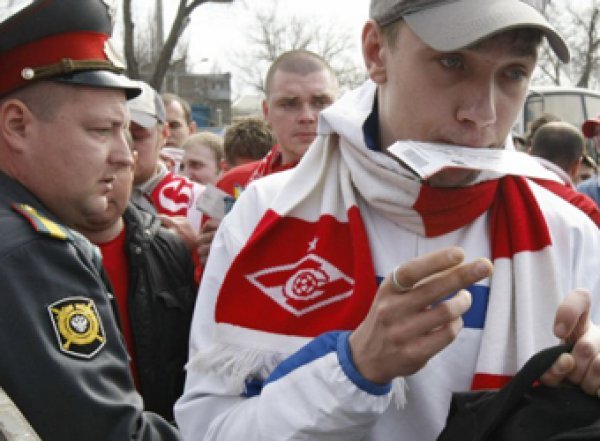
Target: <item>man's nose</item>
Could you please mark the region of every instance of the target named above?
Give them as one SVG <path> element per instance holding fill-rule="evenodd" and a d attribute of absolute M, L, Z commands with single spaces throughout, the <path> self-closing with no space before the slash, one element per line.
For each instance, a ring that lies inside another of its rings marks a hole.
<path fill-rule="evenodd" d="M 109 162 L 120 165 L 127 166 L 133 166 L 133 156 L 130 145 L 126 136 L 125 131 L 122 132 L 114 141 L 109 157 Z"/>
<path fill-rule="evenodd" d="M 300 112 L 299 117 L 300 121 L 305 122 L 309 122 L 311 123 L 316 121 L 318 113 L 318 110 L 314 109 L 314 107 L 309 103 L 303 103 L 300 108 Z"/>
<path fill-rule="evenodd" d="M 494 81 L 485 79 L 479 81 L 475 87 L 470 87 L 468 93 L 465 93 L 457 112 L 457 119 L 461 122 L 466 122 L 471 123 L 477 128 L 482 128 L 490 125 L 496 122 L 497 115 L 496 112 L 496 93 Z M 469 86 L 473 86 L 472 82 Z"/>

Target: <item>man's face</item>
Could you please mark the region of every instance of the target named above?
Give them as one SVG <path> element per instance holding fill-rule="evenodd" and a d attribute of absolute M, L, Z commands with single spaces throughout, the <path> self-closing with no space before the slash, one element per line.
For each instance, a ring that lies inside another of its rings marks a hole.
<path fill-rule="evenodd" d="M 84 221 L 86 222 L 74 226 L 84 234 L 91 231 L 105 231 L 117 224 L 125 211 L 131 194 L 134 172 L 134 164 L 120 168 L 116 173 L 116 176 L 112 190 L 108 193 L 107 198 L 108 203 L 107 208 L 103 213 L 87 217 Z"/>
<path fill-rule="evenodd" d="M 337 82 L 327 70 L 323 70 L 304 75 L 278 70 L 272 76 L 270 96 L 263 103 L 263 112 L 265 119 L 270 126 L 280 145 L 284 164 L 290 163 L 298 160 L 302 157 L 316 136 L 317 119 L 320 111 L 330 105 L 334 100 L 337 94 Z"/>
<path fill-rule="evenodd" d="M 185 141 L 194 130 L 194 127 L 189 125 L 185 117 L 184 109 L 178 101 L 174 100 L 165 105 L 166 117 L 169 128 L 169 134 L 166 143 L 167 146 L 176 147 L 181 147 Z"/>
<path fill-rule="evenodd" d="M 182 173 L 193 181 L 203 184 L 215 184 L 220 175 L 220 169 L 213 151 L 207 146 L 201 144 L 191 145 L 186 147 L 182 163 Z"/>
<path fill-rule="evenodd" d="M 401 24 L 395 48 L 385 44 L 373 47 L 367 45 L 372 32 L 379 32 L 378 28 L 372 23 L 370 30 L 367 25 L 363 46 L 371 77 L 378 83 L 379 112 L 381 148 L 386 148 L 397 140 L 412 140 L 453 144 L 474 147 L 502 147 L 523 104 L 531 74 L 535 65 L 535 54 L 518 53 L 508 36 L 504 35 L 486 41 L 474 48 L 449 53 L 436 51 L 423 43 L 407 25 Z M 440 173 L 430 180 L 431 185 L 444 186 L 458 186 L 468 184 L 474 177 L 474 173 L 463 170 L 449 170 Z"/>
<path fill-rule="evenodd" d="M 53 118 L 44 120 L 33 116 L 31 124 L 31 140 L 22 164 L 19 180 L 67 225 L 74 226 L 87 218 L 100 215 L 108 209 L 108 198 L 116 183 L 118 173 L 132 166 L 133 160 L 125 135 L 129 121 L 125 96 L 122 91 L 83 87 L 63 86 L 72 88 L 71 97 L 55 110 Z"/>
<path fill-rule="evenodd" d="M 164 144 L 165 139 L 163 127 L 160 123 L 148 129 L 132 121 L 130 127 L 131 136 L 133 141 L 133 149 L 137 152 L 138 158 L 135 166 L 134 183 L 136 185 L 143 184 L 155 175 L 158 169 L 159 156 L 160 150 Z"/>

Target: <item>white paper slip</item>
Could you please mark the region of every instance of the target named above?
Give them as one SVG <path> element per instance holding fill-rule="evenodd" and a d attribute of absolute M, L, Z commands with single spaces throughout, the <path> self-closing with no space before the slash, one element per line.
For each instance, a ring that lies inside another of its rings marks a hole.
<path fill-rule="evenodd" d="M 512 150 L 483 148 L 475 148 L 444 144 L 409 141 L 398 141 L 389 147 L 388 151 L 398 158 L 423 179 L 428 178 L 445 168 L 461 168 L 494 172 L 501 175 L 505 174 L 547 179 L 557 181 L 558 179 L 556 175 L 542 166 L 539 162 L 526 153 Z"/>
<path fill-rule="evenodd" d="M 207 184 L 202 194 L 197 199 L 196 207 L 205 214 L 214 219 L 221 220 L 229 210 L 233 197 L 213 185 Z"/>
<path fill-rule="evenodd" d="M 39 437 L 14 403 L 1 387 L 0 389 L 0 439 L 5 439 L 8 441 L 40 441 Z"/>

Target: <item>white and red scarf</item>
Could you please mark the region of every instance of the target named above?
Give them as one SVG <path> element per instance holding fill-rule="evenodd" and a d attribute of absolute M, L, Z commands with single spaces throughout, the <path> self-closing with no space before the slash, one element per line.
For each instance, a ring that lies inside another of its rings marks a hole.
<path fill-rule="evenodd" d="M 393 161 L 394 169 L 375 159 L 382 154 L 351 144 L 346 137 L 331 135 L 319 137 L 289 177 L 226 273 L 217 300 L 215 314 L 217 343 L 212 348 L 203 348 L 190 362 L 189 366 L 217 371 L 235 390 L 242 391 L 245 379 L 251 376 L 266 377 L 280 361 L 323 332 L 354 329 L 367 314 L 377 289 L 369 242 L 357 202 L 359 198 L 419 236 L 436 237 L 468 225 L 484 213 L 489 212 L 492 259 L 495 269 L 490 281 L 489 303 L 473 384 L 475 389 L 501 386 L 536 351 L 557 342 L 551 331 L 555 311 L 562 298 L 548 227 L 526 178 L 509 176 L 488 180 L 483 177 L 474 185 L 463 188 L 434 188 L 420 183 Z"/>
<path fill-rule="evenodd" d="M 169 216 L 182 216 L 187 218 L 193 227 L 199 231 L 202 217 L 202 213 L 197 207 L 198 200 L 202 195 L 204 191 L 204 186 L 190 180 L 186 177 L 167 171 L 163 169 L 160 175 L 151 182 L 147 189 L 143 189 L 145 196 L 149 198 L 157 213 Z"/>
<path fill-rule="evenodd" d="M 282 156 L 280 144 L 276 144 L 271 149 L 258 163 L 257 167 L 250 176 L 246 184 L 246 187 L 250 182 L 273 173 L 293 168 L 297 165 L 297 161 L 283 165 L 282 162 Z"/>

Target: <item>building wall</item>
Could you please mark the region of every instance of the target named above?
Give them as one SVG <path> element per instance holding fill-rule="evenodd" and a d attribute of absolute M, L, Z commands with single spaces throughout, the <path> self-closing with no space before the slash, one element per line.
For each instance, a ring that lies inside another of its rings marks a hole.
<path fill-rule="evenodd" d="M 166 75 L 163 92 L 171 92 L 183 97 L 194 107 L 195 106 L 199 109 L 209 109 L 208 118 L 202 118 L 203 121 L 197 121 L 197 123 L 204 123 L 208 120 L 208 127 L 218 127 L 226 125 L 230 123 L 232 118 L 231 101 L 231 73 L 215 74 L 202 74 L 180 73 L 173 72 Z"/>

